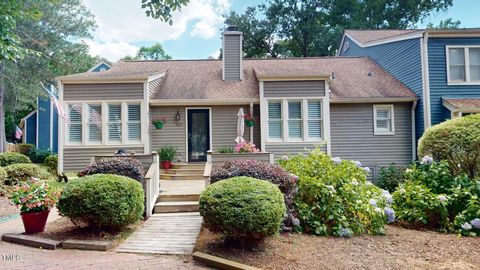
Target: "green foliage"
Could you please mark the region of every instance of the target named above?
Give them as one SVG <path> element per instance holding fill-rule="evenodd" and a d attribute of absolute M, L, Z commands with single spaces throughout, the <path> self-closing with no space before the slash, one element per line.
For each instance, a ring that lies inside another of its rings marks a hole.
<path fill-rule="evenodd" d="M 7 189 L 6 184 L 7 175 L 3 167 L 0 167 L 0 196 L 2 196 L 6 194 L 7 193 Z"/>
<path fill-rule="evenodd" d="M 27 163 L 31 163 L 31 160 L 26 156 L 20 153 L 13 152 L 9 152 L 7 153 L 0 153 L 0 166 L 4 167 L 12 164 Z"/>
<path fill-rule="evenodd" d="M 420 156 L 430 155 L 436 160 L 444 160 L 449 163 L 451 171 L 455 175 L 467 173 L 471 179 L 479 175 L 480 163 L 477 158 L 480 154 L 480 114 L 475 114 L 443 122 L 426 130 L 424 134 L 419 141 L 418 152 Z"/>
<path fill-rule="evenodd" d="M 243 244 L 248 245 L 252 245 L 262 241 L 265 237 L 279 233 L 281 222 L 286 211 L 283 196 L 278 187 L 266 181 L 248 177 L 236 177 L 230 179 L 219 181 L 207 187 L 201 194 L 199 203 L 200 213 L 203 217 L 205 226 L 210 230 L 216 232 L 221 232 L 228 238 L 239 241 Z"/>
<path fill-rule="evenodd" d="M 466 206 L 465 210 L 460 213 L 456 217 L 454 221 L 454 227 L 456 231 L 462 235 L 469 236 L 480 236 L 480 201 L 477 197 L 473 197 Z"/>
<path fill-rule="evenodd" d="M 441 20 L 437 26 L 433 25 L 433 23 L 429 23 L 426 28 L 429 29 L 457 29 L 460 27 L 461 23 L 459 20 L 453 21 L 453 19 L 451 18 L 449 18 L 445 20 Z"/>
<path fill-rule="evenodd" d="M 56 155 L 51 155 L 45 159 L 44 165 L 47 167 L 47 171 L 51 174 L 55 176 L 57 175 L 58 161 L 58 156 Z"/>
<path fill-rule="evenodd" d="M 396 165 L 392 163 L 390 166 L 381 168 L 379 174 L 379 178 L 377 184 L 380 188 L 387 190 L 390 192 L 394 192 L 398 185 L 404 181 L 404 168 Z"/>
<path fill-rule="evenodd" d="M 405 179 L 419 182 L 424 185 L 428 188 L 434 193 L 438 194 L 443 193 L 447 193 L 450 188 L 454 185 L 454 178 L 451 174 L 449 164 L 446 162 L 443 161 L 439 162 L 435 162 L 423 163 L 417 162 L 413 164 L 405 171 Z"/>
<path fill-rule="evenodd" d="M 31 161 L 35 163 L 44 163 L 46 158 L 52 155 L 53 155 L 52 151 L 38 148 L 32 148 L 28 154 L 28 155 Z"/>
<path fill-rule="evenodd" d="M 23 213 L 32 213 L 45 211 L 49 210 L 53 208 L 59 197 L 59 192 L 51 188 L 45 181 L 31 179 L 24 182 L 19 186 L 15 187 L 15 189 L 11 194 L 10 198 L 15 205 L 21 206 L 20 211 Z"/>
<path fill-rule="evenodd" d="M 104 158 L 99 161 L 88 166 L 85 169 L 78 173 L 78 176 L 81 177 L 88 175 L 101 174 L 113 174 L 125 176 L 136 180 L 142 183 L 144 179 L 145 173 L 142 165 L 140 161 L 136 159 L 126 156 L 121 157 Z"/>
<path fill-rule="evenodd" d="M 173 58 L 165 52 L 161 44 L 157 43 L 149 47 L 143 46 L 142 46 L 135 57 L 128 56 L 123 59 L 125 60 L 170 60 Z"/>
<path fill-rule="evenodd" d="M 438 228 L 447 229 L 448 223 L 447 202 L 442 200 L 442 198 L 433 193 L 430 189 L 420 184 L 413 181 L 407 181 L 399 186 L 397 190 L 393 194 L 393 207 L 397 215 L 398 219 L 412 224 L 416 226 L 425 226 L 433 228 Z"/>
<path fill-rule="evenodd" d="M 390 211 L 389 202 L 390 194 L 369 183 L 366 178 L 366 170 L 357 162 L 348 161 L 329 157 L 318 148 L 311 151 L 306 155 L 298 155 L 279 162 L 288 171 L 298 176 L 298 192 L 296 198 L 296 203 L 302 228 L 305 232 L 320 235 L 350 236 L 354 234 L 368 233 L 373 234 L 384 234 L 384 226 L 388 218 L 391 222 L 394 217 L 387 217 L 386 212 Z"/>
<path fill-rule="evenodd" d="M 87 222 L 91 227 L 109 230 L 119 230 L 140 220 L 144 212 L 144 194 L 142 186 L 139 182 L 127 177 L 116 175 L 100 174 L 87 176 L 68 183 L 64 188 L 58 204 L 58 208 L 61 215 L 71 218 L 73 220 L 81 220 Z"/>
<path fill-rule="evenodd" d="M 225 24 L 238 26 L 240 30 L 244 32 L 244 51 L 247 57 L 281 57 L 292 56 L 299 57 L 333 55 L 336 50 L 345 29 L 400 29 L 415 28 L 418 23 L 435 11 L 446 11 L 452 4 L 452 0 L 382 0 L 368 1 L 346 0 L 328 0 L 324 1 L 312 0 L 270 0 L 265 4 L 260 4 L 257 8 L 253 7 L 247 8 L 243 14 L 231 13 L 225 17 Z"/>
<path fill-rule="evenodd" d="M 163 146 L 165 147 L 161 147 L 158 151 L 160 160 L 163 161 L 173 161 L 173 160 L 177 154 L 177 150 L 176 147 L 172 146 Z"/>
<path fill-rule="evenodd" d="M 219 147 L 218 149 L 217 147 L 217 152 L 220 153 L 234 153 L 234 148 L 232 147 Z"/>
<path fill-rule="evenodd" d="M 146 13 L 147 17 L 151 17 L 155 19 L 159 19 L 160 21 L 167 22 L 171 25 L 173 24 L 172 15 L 174 11 L 178 10 L 180 11 L 182 7 L 188 4 L 189 0 L 141 0 L 142 5 L 140 6 L 144 9 L 146 9 L 145 13 Z"/>
<path fill-rule="evenodd" d="M 4 168 L 6 173 L 7 173 L 7 177 L 6 184 L 12 185 L 18 183 L 22 181 L 26 181 L 33 177 L 36 178 L 40 177 L 41 173 L 41 171 L 40 167 L 34 164 L 24 163 L 25 164 L 20 163 L 18 164 L 14 164 L 7 166 Z"/>
<path fill-rule="evenodd" d="M 17 148 L 18 152 L 24 155 L 28 155 L 28 153 L 29 153 L 31 149 L 35 148 L 35 145 L 31 144 L 19 143 L 21 144 L 17 144 Z"/>

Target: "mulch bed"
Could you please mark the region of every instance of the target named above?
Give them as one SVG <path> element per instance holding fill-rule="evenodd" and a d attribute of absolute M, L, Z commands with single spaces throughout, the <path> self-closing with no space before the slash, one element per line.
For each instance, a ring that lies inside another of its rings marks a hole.
<path fill-rule="evenodd" d="M 15 214 L 19 214 L 20 212 L 19 208 L 18 208 L 14 205 L 11 202 L 7 197 L 1 196 L 0 197 L 0 217 L 4 217 L 9 216 Z"/>
<path fill-rule="evenodd" d="M 445 234 L 437 232 L 413 230 L 393 225 L 387 225 L 385 236 L 376 236 L 364 235 L 346 239 L 330 237 L 322 237 L 300 234 L 284 234 L 270 238 L 255 250 L 250 251 L 224 246 L 220 236 L 202 228 L 195 250 L 264 269 L 418 269 L 479 269 L 480 263 L 480 237 L 462 237 L 452 234 Z"/>
<path fill-rule="evenodd" d="M 68 217 L 62 217 L 54 221 L 48 223 L 45 232 L 35 234 L 35 236 L 54 240 L 63 241 L 67 239 L 90 240 L 106 240 L 113 241 L 113 246 L 117 245 L 124 239 L 134 231 L 137 227 L 141 225 L 141 222 L 131 226 L 127 227 L 124 231 L 120 232 L 100 232 L 88 227 L 86 224 L 82 223 L 77 224 L 77 227 Z"/>

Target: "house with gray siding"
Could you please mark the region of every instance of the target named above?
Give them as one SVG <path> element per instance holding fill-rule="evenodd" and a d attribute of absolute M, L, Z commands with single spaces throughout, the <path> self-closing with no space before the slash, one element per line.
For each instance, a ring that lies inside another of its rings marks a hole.
<path fill-rule="evenodd" d="M 426 128 L 449 119 L 472 113 L 480 113 L 480 29 L 432 30 L 346 30 L 336 55 L 343 56 L 364 56 L 369 57 L 415 93 L 419 98 L 415 112 L 415 119 L 416 139 L 420 138 Z"/>
<path fill-rule="evenodd" d="M 369 57 L 328 57 L 306 58 L 244 59 L 242 51 L 242 33 L 234 28 L 227 28 L 223 34 L 223 60 L 118 61 L 107 71 L 67 75 L 58 78 L 60 101 L 69 115 L 69 121 L 59 121 L 59 171 L 77 171 L 88 165 L 92 156 L 112 154 L 119 148 L 138 154 L 149 153 L 167 145 L 177 147 L 178 153 L 175 163 L 205 162 L 208 151 L 215 151 L 221 147 L 234 147 L 237 135 L 237 114 L 240 108 L 255 118 L 255 126 L 245 129 L 244 140 L 252 142 L 263 152 L 271 153 L 275 159 L 304 152 L 319 146 L 330 155 L 360 161 L 375 173 L 379 167 L 394 163 L 406 165 L 414 158 L 415 105 L 418 99 L 414 92 Z M 157 117 L 166 119 L 163 128 L 157 130 L 151 123 Z"/>

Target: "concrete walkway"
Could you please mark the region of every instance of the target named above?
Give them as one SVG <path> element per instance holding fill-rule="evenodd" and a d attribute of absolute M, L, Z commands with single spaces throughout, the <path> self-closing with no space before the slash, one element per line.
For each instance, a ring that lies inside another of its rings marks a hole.
<path fill-rule="evenodd" d="M 182 254 L 191 255 L 201 228 L 202 222 L 202 218 L 197 211 L 188 213 L 174 213 L 154 214 L 144 223 L 142 227 L 138 229 L 123 242 L 118 246 L 117 251 L 122 252 L 161 254 Z"/>

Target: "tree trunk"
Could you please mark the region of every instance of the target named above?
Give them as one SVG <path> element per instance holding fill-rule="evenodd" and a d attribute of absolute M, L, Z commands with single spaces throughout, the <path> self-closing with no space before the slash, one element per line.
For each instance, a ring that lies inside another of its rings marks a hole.
<path fill-rule="evenodd" d="M 6 152 L 5 151 L 5 144 L 6 140 L 5 129 L 5 114 L 4 107 L 5 87 L 5 80 L 1 78 L 0 79 L 0 153 Z M 1 75 L 5 67 L 3 63 L 0 63 L 0 73 Z"/>

